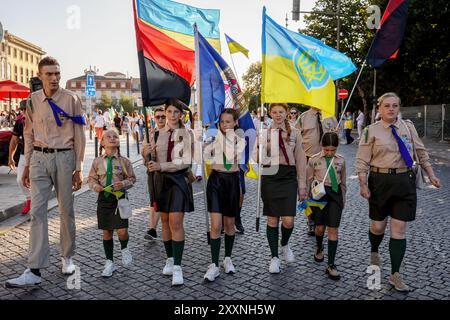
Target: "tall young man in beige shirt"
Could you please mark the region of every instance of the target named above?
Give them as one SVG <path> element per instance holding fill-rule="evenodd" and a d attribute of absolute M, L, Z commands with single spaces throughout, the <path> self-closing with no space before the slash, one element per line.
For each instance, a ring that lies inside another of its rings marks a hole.
<path fill-rule="evenodd" d="M 27 109 L 26 121 L 24 133 L 25 143 L 25 167 L 22 180 L 25 186 L 31 188 L 31 219 L 28 264 L 28 268 L 20 277 L 6 281 L 6 286 L 11 288 L 36 286 L 41 283 L 40 269 L 49 267 L 50 263 L 49 259 L 50 251 L 48 235 L 48 199 L 53 186 L 55 188 L 60 212 L 60 240 L 62 263 L 62 272 L 65 276 L 75 273 L 75 266 L 71 258 L 75 255 L 75 220 L 72 192 L 80 189 L 83 181 L 82 168 L 86 143 L 84 129 L 85 122 L 80 99 L 73 93 L 60 87 L 59 83 L 61 78 L 60 66 L 57 60 L 46 56 L 39 64 L 39 77 L 43 83 L 43 89 L 32 94 Z"/>

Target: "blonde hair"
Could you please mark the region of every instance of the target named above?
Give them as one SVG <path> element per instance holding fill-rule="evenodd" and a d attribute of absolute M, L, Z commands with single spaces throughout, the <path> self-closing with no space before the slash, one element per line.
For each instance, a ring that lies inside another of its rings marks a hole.
<path fill-rule="evenodd" d="M 385 99 L 390 98 L 397 98 L 399 102 L 399 105 L 401 105 L 401 99 L 396 93 L 392 92 L 389 92 L 382 95 L 382 96 L 378 98 L 377 106 L 380 107 Z"/>
<path fill-rule="evenodd" d="M 100 150 L 99 155 L 102 156 L 105 148 L 103 144 L 104 142 L 104 140 L 108 133 L 114 133 L 120 140 L 120 136 L 117 130 L 115 129 L 110 129 L 105 131 L 101 141 L 100 144 Z M 117 148 L 118 152 L 118 156 L 121 157 L 120 150 L 120 144 Z"/>
<path fill-rule="evenodd" d="M 278 106 L 284 108 L 287 113 L 289 111 L 289 107 L 288 104 L 284 103 L 271 103 L 269 107 L 269 113 L 271 112 L 273 108 Z M 292 130 L 292 129 L 288 119 L 287 120 L 287 116 L 284 121 L 287 133 L 287 136 L 285 140 L 289 142 Z"/>

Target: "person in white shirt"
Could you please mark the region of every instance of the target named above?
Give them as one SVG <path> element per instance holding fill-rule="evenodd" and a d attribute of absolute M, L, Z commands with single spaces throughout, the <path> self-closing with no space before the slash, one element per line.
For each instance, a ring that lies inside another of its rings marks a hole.
<path fill-rule="evenodd" d="M 104 130 L 106 125 L 104 117 L 101 110 L 99 110 L 97 116 L 95 117 L 94 124 L 96 135 L 99 141 L 102 141 Z"/>
<path fill-rule="evenodd" d="M 358 140 L 362 139 L 361 138 L 364 122 L 365 118 L 364 113 L 360 110 L 357 118 L 357 122 L 358 136 Z"/>

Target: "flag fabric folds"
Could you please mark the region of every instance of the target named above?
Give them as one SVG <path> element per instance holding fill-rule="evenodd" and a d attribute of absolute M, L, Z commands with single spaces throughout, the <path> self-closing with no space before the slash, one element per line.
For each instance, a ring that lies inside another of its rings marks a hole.
<path fill-rule="evenodd" d="M 244 47 L 240 44 L 227 35 L 225 33 L 226 40 L 231 54 L 240 53 L 244 54 L 248 59 L 249 57 L 249 50 Z"/>
<path fill-rule="evenodd" d="M 262 103 L 269 103 L 299 103 L 315 107 L 322 110 L 325 117 L 332 117 L 335 112 L 335 97 L 336 93 L 335 86 L 333 81 L 347 76 L 355 71 L 356 67 L 348 57 L 318 40 L 289 30 L 279 25 L 265 13 L 267 9 L 263 8 L 263 15 L 262 52 L 263 56 L 262 73 Z"/>
<path fill-rule="evenodd" d="M 367 61 L 372 67 L 377 68 L 384 64 L 389 59 L 394 59 L 398 56 L 398 51 L 402 43 L 406 28 L 408 11 L 409 4 L 409 0 L 390 0 L 380 23 L 380 27 L 377 32 L 373 41 L 367 57 Z"/>
<path fill-rule="evenodd" d="M 248 108 L 245 104 L 242 92 L 235 75 L 230 67 L 220 55 L 197 30 L 196 37 L 198 56 L 199 79 L 198 84 L 200 88 L 200 103 L 202 110 L 202 119 L 203 125 L 211 125 L 217 123 L 220 115 L 225 108 L 232 108 L 238 111 L 239 117 L 239 126 L 246 134 L 246 148 L 241 161 L 241 168 L 248 174 L 255 175 L 251 172 L 252 168 L 249 164 L 250 158 L 250 153 L 254 146 L 256 141 L 256 131 L 250 114 Z"/>
<path fill-rule="evenodd" d="M 195 81 L 195 66 L 194 37 L 192 26 L 195 22 L 199 27 L 199 29 L 207 34 L 209 41 L 220 45 L 220 35 L 218 27 L 220 16 L 220 10 L 201 9 L 168 0 L 133 0 L 137 44 L 143 100 L 145 106 L 161 105 L 169 98 L 177 98 L 189 105 L 191 94 L 191 87 Z"/>

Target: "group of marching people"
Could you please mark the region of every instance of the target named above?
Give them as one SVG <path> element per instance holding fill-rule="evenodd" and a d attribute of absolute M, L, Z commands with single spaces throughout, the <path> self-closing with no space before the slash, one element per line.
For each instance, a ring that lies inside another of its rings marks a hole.
<path fill-rule="evenodd" d="M 324 181 L 326 195 L 320 200 L 327 204 L 322 208 L 312 207 L 308 233 L 316 236 L 316 246 L 312 258 L 319 263 L 324 261 L 324 234 L 328 233 L 326 273 L 330 279 L 339 280 L 340 276 L 335 263 L 338 244 L 338 231 L 346 200 L 346 166 L 344 157 L 338 154 L 339 137 L 335 130 L 338 126 L 335 118 L 323 119 L 320 110 L 312 108 L 300 116 L 296 124 L 288 120 L 289 105 L 275 102 L 268 109 L 272 121 L 267 130 L 258 134 L 258 148 L 263 148 L 261 187 L 263 213 L 267 218 L 267 238 L 271 255 L 268 271 L 273 274 L 280 273 L 281 265 L 279 246 L 281 242 L 281 258 L 286 263 L 294 263 L 295 256 L 289 245 L 297 212 L 297 202 L 309 199 L 311 195 L 311 185 L 313 181 Z M 381 120 L 366 128 L 360 143 L 356 161 L 362 197 L 368 199 L 371 222 L 369 236 L 371 247 L 370 264 L 380 266 L 381 261 L 378 251 L 390 216 L 391 234 L 389 248 L 392 270 L 389 282 L 399 291 L 409 291 L 400 273 L 400 268 L 406 249 L 406 223 L 415 219 L 417 198 L 414 165 L 414 160 L 426 171 L 433 185 L 440 188 L 440 181 L 434 174 L 425 148 L 411 122 L 398 119 L 400 99 L 395 93 L 387 93 L 379 99 L 379 109 Z M 185 235 L 183 223 L 185 213 L 194 212 L 194 206 L 190 168 L 194 151 L 195 131 L 185 127 L 181 119 L 187 107 L 177 99 L 169 99 L 164 108 L 156 109 L 158 129 L 153 129 L 148 143 L 143 147 L 143 155 L 148 172 L 153 178 L 148 182 L 151 196 L 151 229 L 155 231 L 158 211 L 162 221 L 162 238 L 167 256 L 167 260 L 162 272 L 165 276 L 172 276 L 172 286 L 183 285 L 182 259 L 185 243 Z M 211 220 L 210 231 L 211 262 L 204 277 L 207 281 L 214 281 L 220 274 L 219 258 L 221 245 L 221 229 L 225 232 L 224 238 L 225 254 L 222 265 L 226 275 L 237 272 L 232 260 L 233 247 L 235 240 L 235 219 L 242 207 L 242 193 L 240 169 L 241 154 L 245 148 L 245 139 L 239 132 L 239 115 L 234 109 L 226 109 L 220 116 L 216 136 L 204 143 L 204 157 L 213 164 L 206 190 L 208 212 Z M 99 222 L 106 222 L 106 230 L 117 229 L 122 246 L 126 248 L 126 223 L 116 217 L 111 219 L 114 205 L 106 211 L 104 204 L 115 202 L 114 198 L 105 201 L 102 186 L 106 183 L 90 183 L 93 190 L 99 193 Z M 112 231 L 104 231 L 105 252 L 108 260 L 112 257 L 111 241 Z M 129 188 L 135 180 L 131 165 L 123 164 L 131 174 L 117 187 Z M 108 154 L 114 153 L 109 146 L 117 137 L 109 139 L 107 134 L 104 143 Z M 111 262 L 106 263 L 104 276 L 112 275 Z M 125 249 L 124 261 L 130 261 L 129 252 Z M 90 181 L 99 182 L 90 175 Z"/>
<path fill-rule="evenodd" d="M 312 108 L 301 115 L 296 123 L 288 120 L 288 114 L 293 112 L 286 103 L 275 103 L 270 105 L 268 112 L 272 120 L 267 130 L 260 131 L 257 136 L 257 148 L 263 148 L 260 153 L 261 191 L 263 213 L 267 218 L 267 236 L 271 257 L 268 270 L 272 274 L 280 274 L 281 266 L 279 247 L 281 242 L 281 257 L 285 263 L 293 263 L 296 258 L 288 243 L 293 232 L 298 201 L 305 201 L 311 197 L 312 181 L 324 181 L 325 196 L 320 200 L 327 203 L 322 209 L 315 207 L 308 223 L 308 234 L 316 236 L 316 247 L 311 258 L 320 263 L 324 261 L 324 234 L 328 232 L 326 275 L 333 280 L 340 280 L 340 275 L 335 263 L 339 237 L 338 233 L 347 193 L 345 158 L 337 153 L 339 142 L 336 119 L 323 119 L 320 110 Z M 398 118 L 401 101 L 395 93 L 388 93 L 379 98 L 378 105 L 381 120 L 367 127 L 363 133 L 356 159 L 361 195 L 369 201 L 370 228 L 369 237 L 371 247 L 370 264 L 381 265 L 378 249 L 383 239 L 389 216 L 391 237 L 389 247 L 392 269 L 389 281 L 398 291 L 409 291 L 399 271 L 406 249 L 406 224 L 415 219 L 417 199 L 414 165 L 414 160 L 422 167 L 435 187 L 440 187 L 440 182 L 433 172 L 427 152 L 412 123 Z M 185 244 L 184 215 L 194 211 L 192 184 L 195 180 L 190 170 L 193 159 L 195 140 L 204 139 L 181 122 L 188 107 L 176 99 L 169 99 L 163 108 L 155 110 L 157 128 L 151 130 L 142 152 L 148 173 L 151 208 L 150 231 L 146 236 L 154 240 L 159 215 L 162 223 L 162 236 L 167 258 L 162 274 L 172 277 L 172 286 L 183 285 L 182 261 Z M 239 130 L 239 113 L 232 109 L 225 109 L 220 116 L 215 136 L 203 143 L 205 159 L 212 163 L 212 171 L 208 178 L 206 191 L 207 207 L 210 217 L 210 239 L 211 261 L 204 278 L 213 282 L 220 274 L 219 258 L 221 245 L 221 232 L 223 228 L 225 253 L 222 266 L 226 275 L 237 272 L 232 260 L 236 219 L 240 214 L 244 192 L 240 165 L 246 140 Z M 89 186 L 98 196 L 97 206 L 98 228 L 103 231 L 103 243 L 106 261 L 102 276 L 108 278 L 115 272 L 113 235 L 115 230 L 120 241 L 123 266 L 132 264 L 132 256 L 128 246 L 128 218 L 123 218 L 119 202 L 128 197 L 127 192 L 137 180 L 131 162 L 121 155 L 119 134 L 114 130 L 107 130 L 101 139 L 102 153 L 93 163 L 89 175 Z M 26 271 L 21 277 L 7 281 L 7 287 L 17 287 L 40 283 L 40 266 Z M 74 270 L 63 265 L 67 274 Z M 63 263 L 72 264 L 71 260 L 63 259 Z"/>

